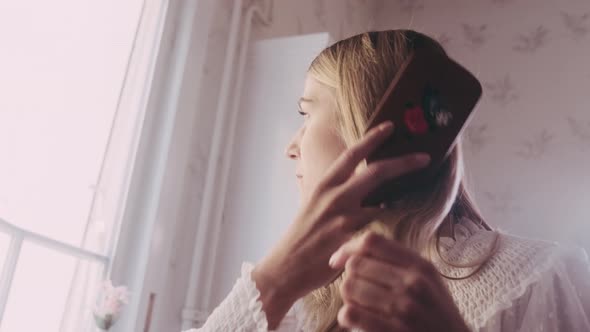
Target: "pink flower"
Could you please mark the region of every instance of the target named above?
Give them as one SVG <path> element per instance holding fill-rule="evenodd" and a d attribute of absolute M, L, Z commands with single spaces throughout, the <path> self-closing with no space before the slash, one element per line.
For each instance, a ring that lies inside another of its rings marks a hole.
<path fill-rule="evenodd" d="M 422 108 L 418 106 L 414 106 L 405 110 L 404 117 L 404 121 L 407 127 L 412 134 L 423 134 L 428 132 L 428 124 L 426 121 Z"/>
<path fill-rule="evenodd" d="M 110 279 L 103 282 L 99 296 L 95 307 L 93 311 L 97 324 L 101 327 L 110 327 L 118 317 L 126 303 L 127 305 L 129 301 L 129 292 L 126 286 L 122 286 L 114 287 Z"/>

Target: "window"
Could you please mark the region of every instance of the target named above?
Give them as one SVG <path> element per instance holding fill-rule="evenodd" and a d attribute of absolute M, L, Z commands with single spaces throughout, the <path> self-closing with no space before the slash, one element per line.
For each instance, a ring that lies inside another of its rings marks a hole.
<path fill-rule="evenodd" d="M 141 83 L 130 89 L 130 67 L 134 68 L 135 84 L 147 76 L 149 62 L 136 61 L 134 55 L 148 0 L 83 0 L 23 0 L 0 3 L 0 40 L 3 44 L 0 59 L 0 177 L 0 332 L 27 331 L 80 331 L 91 322 L 91 308 L 100 283 L 108 271 L 118 227 L 118 214 L 124 201 L 128 167 L 143 116 L 140 105 Z"/>

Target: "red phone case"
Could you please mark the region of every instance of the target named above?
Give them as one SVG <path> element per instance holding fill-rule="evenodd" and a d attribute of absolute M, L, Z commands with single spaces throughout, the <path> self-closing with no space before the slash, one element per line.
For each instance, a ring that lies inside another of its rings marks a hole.
<path fill-rule="evenodd" d="M 363 206 L 376 206 L 385 201 L 397 200 L 410 191 L 418 190 L 434 176 L 442 163 L 449 154 L 457 138 L 468 121 L 482 93 L 481 84 L 470 72 L 444 54 L 424 49 L 416 49 L 406 60 L 389 86 L 369 121 L 367 130 L 387 120 L 391 120 L 395 125 L 394 134 L 366 159 L 369 164 L 377 160 L 419 152 L 428 153 L 431 157 L 431 163 L 427 168 L 403 176 L 385 183 L 369 194 L 363 202 Z"/>

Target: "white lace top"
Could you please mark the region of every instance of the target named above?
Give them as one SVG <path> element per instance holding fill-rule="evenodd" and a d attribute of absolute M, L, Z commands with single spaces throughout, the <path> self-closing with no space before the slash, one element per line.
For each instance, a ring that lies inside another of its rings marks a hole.
<path fill-rule="evenodd" d="M 498 252 L 476 275 L 464 280 L 445 280 L 456 304 L 468 325 L 475 331 L 590 331 L 590 267 L 586 253 L 583 249 L 560 245 L 550 242 L 523 238 L 501 233 Z M 267 331 L 267 321 L 258 298 L 260 294 L 250 276 L 253 265 L 245 262 L 242 267 L 242 276 L 238 279 L 230 293 L 209 317 L 203 327 L 185 332 L 240 331 Z M 487 252 L 496 235 L 492 232 L 481 230 L 470 222 L 458 226 L 456 240 L 441 237 L 441 251 L 446 260 L 453 263 L 470 262 Z M 287 314 L 276 330 L 286 332 L 302 332 L 304 314 L 299 300 Z M 452 267 L 437 259 L 433 262 L 445 275 L 458 277 L 468 274 L 471 270 Z"/>

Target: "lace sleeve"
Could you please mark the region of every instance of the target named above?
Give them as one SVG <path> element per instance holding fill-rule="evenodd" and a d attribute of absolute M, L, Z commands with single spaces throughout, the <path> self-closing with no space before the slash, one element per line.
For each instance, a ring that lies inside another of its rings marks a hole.
<path fill-rule="evenodd" d="M 560 248 L 555 254 L 550 268 L 539 273 L 537 278 L 531 279 L 532 283 L 523 288 L 523 293 L 513 301 L 511 305 L 504 308 L 491 317 L 480 331 L 494 332 L 513 331 L 590 331 L 590 267 L 586 253 L 583 249 L 575 248 Z"/>
<path fill-rule="evenodd" d="M 262 310 L 262 303 L 258 300 L 260 293 L 251 277 L 253 266 L 251 263 L 243 263 L 241 276 L 236 282 L 228 295 L 211 314 L 205 323 L 201 328 L 188 330 L 183 332 L 221 332 L 230 331 L 253 332 L 264 332 L 268 331 L 268 325 L 265 313 Z M 299 331 L 298 327 L 299 325 L 292 308 L 283 319 L 276 331 L 285 332 L 294 332 Z"/>

